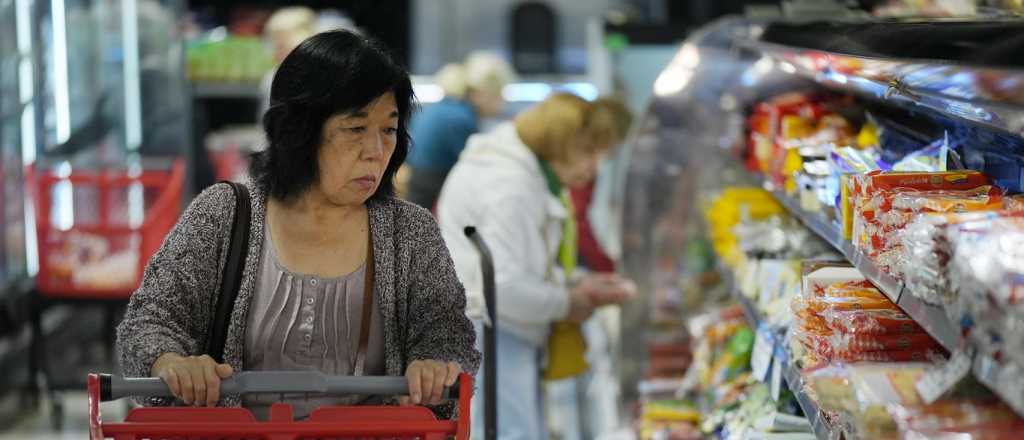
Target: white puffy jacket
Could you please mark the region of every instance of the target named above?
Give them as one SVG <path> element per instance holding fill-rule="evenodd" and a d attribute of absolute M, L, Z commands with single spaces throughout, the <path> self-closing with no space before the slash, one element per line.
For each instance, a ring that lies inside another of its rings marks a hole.
<path fill-rule="evenodd" d="M 491 250 L 494 261 L 498 323 L 501 328 L 540 346 L 545 343 L 551 323 L 566 317 L 569 307 L 567 287 L 562 270 L 555 265 L 563 224 L 568 214 L 560 200 L 551 194 L 538 160 L 531 150 L 520 140 L 513 123 L 498 124 L 491 132 L 471 136 L 458 162 L 448 176 L 439 198 L 437 212 L 442 234 L 451 253 L 457 273 L 465 287 L 468 296 L 467 313 L 472 319 L 484 319 L 485 311 L 479 254 L 463 233 L 465 226 L 475 226 Z"/>

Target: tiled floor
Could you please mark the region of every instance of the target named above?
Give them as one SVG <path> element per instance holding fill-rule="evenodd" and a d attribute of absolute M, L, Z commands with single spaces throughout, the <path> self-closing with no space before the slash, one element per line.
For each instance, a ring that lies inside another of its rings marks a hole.
<path fill-rule="evenodd" d="M 88 438 L 88 402 L 86 393 L 82 392 L 73 393 L 64 393 L 61 399 L 64 404 L 64 412 L 62 420 L 63 429 L 59 431 L 53 430 L 49 403 L 45 401 L 38 411 L 34 411 L 8 425 L 3 422 L 0 426 L 13 426 L 0 432 L 0 440 L 30 439 L 35 440 L 79 440 Z M 104 420 L 117 420 L 122 419 L 126 413 L 126 402 L 120 401 L 101 404 L 101 415 Z"/>

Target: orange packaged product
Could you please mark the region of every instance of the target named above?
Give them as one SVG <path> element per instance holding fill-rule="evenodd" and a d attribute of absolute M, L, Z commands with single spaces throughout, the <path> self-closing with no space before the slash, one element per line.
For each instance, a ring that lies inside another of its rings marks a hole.
<path fill-rule="evenodd" d="M 938 191 L 965 191 L 992 184 L 990 180 L 980 172 L 969 170 L 962 171 L 936 172 L 891 172 L 873 171 L 866 174 L 853 176 L 850 183 L 852 187 L 850 197 L 852 201 L 851 239 L 855 247 L 866 250 L 870 253 L 886 249 L 888 243 L 895 241 L 885 236 L 887 232 L 892 232 L 895 228 L 887 229 L 880 227 L 880 216 L 892 209 L 893 199 L 898 194 L 913 191 L 921 192 Z"/>
<path fill-rule="evenodd" d="M 899 310 L 897 306 L 887 298 L 883 297 L 878 298 L 857 296 L 838 297 L 824 296 L 822 297 L 811 298 L 807 300 L 808 308 L 815 313 L 820 314 L 826 311 L 878 310 Z"/>
<path fill-rule="evenodd" d="M 839 333 L 829 339 L 830 348 L 836 353 L 849 353 L 879 351 L 897 351 L 917 349 L 936 349 L 940 347 L 928 333 L 920 333 L 885 335 L 874 335 Z"/>
<path fill-rule="evenodd" d="M 808 309 L 803 309 L 794 313 L 797 323 L 802 331 L 811 333 L 826 334 L 833 332 L 833 331 L 822 317 Z"/>
<path fill-rule="evenodd" d="M 825 288 L 821 296 L 836 297 L 857 297 L 862 298 L 887 299 L 870 281 L 862 280 L 839 283 L 830 285 Z"/>
<path fill-rule="evenodd" d="M 836 353 L 830 359 L 831 361 L 854 362 L 931 362 L 946 357 L 945 352 L 939 348 L 927 347 L 925 348 L 917 348 L 905 350 L 877 351 L 855 352 Z"/>
<path fill-rule="evenodd" d="M 1003 208 L 1007 211 L 1014 212 L 1024 212 L 1024 194 L 1015 194 L 1017 195 L 1007 196 L 1003 198 L 1004 206 Z"/>
<path fill-rule="evenodd" d="M 821 315 L 821 319 L 829 329 L 838 332 L 854 334 L 885 335 L 897 335 L 919 333 L 924 333 L 923 328 L 915 321 L 900 310 L 854 310 L 850 311 L 827 311 Z"/>
<path fill-rule="evenodd" d="M 944 399 L 928 405 L 891 405 L 888 411 L 895 421 L 903 438 L 967 438 L 975 440 L 1004 439 L 1017 438 L 1024 429 L 1024 420 L 1017 416 L 1009 406 L 997 400 L 968 400 Z"/>
<path fill-rule="evenodd" d="M 925 191 L 930 190 L 968 190 L 991 183 L 987 176 L 978 171 L 970 170 L 961 170 L 959 171 L 933 172 L 891 172 L 873 171 L 862 176 L 860 190 L 861 194 L 868 194 L 883 191 L 890 191 L 898 189 L 913 189 Z"/>

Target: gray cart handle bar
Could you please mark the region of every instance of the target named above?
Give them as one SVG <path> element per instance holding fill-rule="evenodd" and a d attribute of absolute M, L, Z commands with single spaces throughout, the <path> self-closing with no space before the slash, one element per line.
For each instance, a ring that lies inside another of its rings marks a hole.
<path fill-rule="evenodd" d="M 408 379 L 400 376 L 331 376 L 315 371 L 245 371 L 237 373 L 221 382 L 220 395 L 270 393 L 351 395 L 403 396 L 408 394 Z M 99 374 L 100 401 L 106 402 L 130 396 L 174 397 L 169 388 L 159 377 L 131 378 L 106 374 Z M 454 386 L 446 388 L 444 394 L 445 398 L 457 399 L 459 395 L 458 380 Z"/>

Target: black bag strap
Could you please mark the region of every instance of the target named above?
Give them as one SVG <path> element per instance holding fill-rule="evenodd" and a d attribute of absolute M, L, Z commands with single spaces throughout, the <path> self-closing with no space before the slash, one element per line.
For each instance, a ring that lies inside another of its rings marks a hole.
<path fill-rule="evenodd" d="M 245 185 L 233 182 L 223 182 L 230 185 L 234 193 L 236 203 L 227 258 L 222 276 L 218 297 L 208 336 L 208 348 L 207 353 L 218 363 L 223 363 L 224 348 L 231 316 L 241 284 L 247 255 L 249 247 L 249 239 L 251 216 L 251 204 L 250 195 Z"/>

